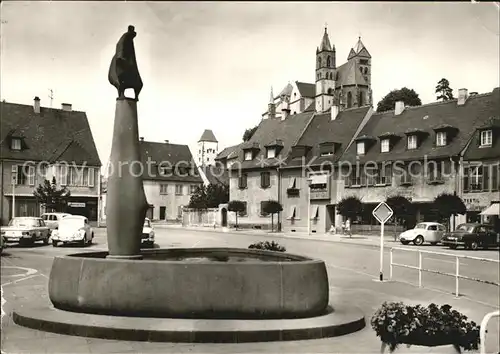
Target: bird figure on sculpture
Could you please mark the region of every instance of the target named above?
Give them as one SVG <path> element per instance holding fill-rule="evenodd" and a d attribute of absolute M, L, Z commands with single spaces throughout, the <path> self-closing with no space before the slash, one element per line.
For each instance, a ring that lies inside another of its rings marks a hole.
<path fill-rule="evenodd" d="M 133 40 L 136 36 L 135 27 L 130 25 L 127 32 L 122 35 L 116 46 L 116 51 L 112 59 L 109 70 L 108 77 L 110 83 L 118 89 L 118 99 L 125 99 L 124 92 L 126 88 L 133 88 L 135 95 L 135 100 L 138 101 L 139 94 L 143 87 L 143 83 L 139 73 L 135 53 L 134 43 Z"/>

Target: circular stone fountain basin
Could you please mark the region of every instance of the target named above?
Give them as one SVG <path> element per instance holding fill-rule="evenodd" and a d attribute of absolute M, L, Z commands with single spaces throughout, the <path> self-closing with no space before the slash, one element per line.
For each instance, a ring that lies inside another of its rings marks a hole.
<path fill-rule="evenodd" d="M 58 257 L 54 259 L 49 281 L 49 297 L 56 308 L 69 311 L 124 316 L 228 319 L 273 318 L 300 318 L 324 315 L 328 309 L 329 287 L 326 267 L 323 261 L 286 253 L 248 249 L 226 248 L 191 248 L 187 249 L 164 249 L 142 250 L 143 260 L 107 259 L 108 252 L 91 252 Z"/>

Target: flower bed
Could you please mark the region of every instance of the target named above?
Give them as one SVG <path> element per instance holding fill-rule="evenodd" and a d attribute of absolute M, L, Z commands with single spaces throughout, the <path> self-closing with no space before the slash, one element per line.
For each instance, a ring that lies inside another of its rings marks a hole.
<path fill-rule="evenodd" d="M 404 305 L 403 303 L 391 303 L 385 302 L 382 306 L 373 316 L 371 320 L 371 325 L 383 343 L 389 346 L 391 353 L 395 350 L 399 344 L 427 346 L 432 346 L 453 345 L 459 353 L 460 349 L 469 350 L 477 350 L 479 345 L 479 334 L 480 328 L 472 321 L 467 321 L 468 317 L 455 310 L 451 310 L 451 305 L 444 305 L 440 307 L 434 304 L 424 307 L 419 305 L 413 306 Z"/>

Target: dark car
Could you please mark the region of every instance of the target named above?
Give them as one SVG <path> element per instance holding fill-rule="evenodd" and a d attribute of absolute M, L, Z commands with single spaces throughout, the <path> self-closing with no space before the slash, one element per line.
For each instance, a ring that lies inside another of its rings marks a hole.
<path fill-rule="evenodd" d="M 496 247 L 500 246 L 500 234 L 496 233 L 492 225 L 473 223 L 465 223 L 460 225 L 451 233 L 446 234 L 443 238 L 441 242 L 452 249 L 456 249 L 458 246 L 462 246 L 466 249 L 476 250 L 481 247 L 485 249 L 492 247 Z"/>

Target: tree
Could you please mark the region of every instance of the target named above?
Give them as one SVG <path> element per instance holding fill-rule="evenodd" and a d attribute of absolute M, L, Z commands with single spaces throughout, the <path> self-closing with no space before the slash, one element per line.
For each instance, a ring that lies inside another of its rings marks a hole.
<path fill-rule="evenodd" d="M 229 198 L 229 191 L 227 185 L 214 184 L 210 184 L 206 187 L 202 185 L 197 187 L 195 191 L 191 196 L 188 208 L 200 209 L 215 208 L 219 206 L 219 204 L 226 203 Z"/>
<path fill-rule="evenodd" d="M 233 200 L 228 203 L 228 211 L 230 211 L 235 212 L 236 220 L 236 228 L 238 228 L 238 214 L 243 212 L 246 210 L 246 206 L 244 202 L 237 200 Z"/>
<path fill-rule="evenodd" d="M 413 214 L 414 210 L 413 205 L 406 197 L 397 195 L 393 196 L 387 198 L 385 202 L 390 206 L 393 211 L 393 216 L 395 221 L 394 226 L 394 240 L 397 240 L 396 228 L 399 222 L 404 224 Z"/>
<path fill-rule="evenodd" d="M 404 87 L 399 90 L 394 90 L 388 93 L 377 105 L 377 112 L 383 112 L 391 110 L 394 110 L 396 101 L 403 101 L 406 106 L 420 106 L 422 103 L 418 95 L 413 89 L 409 89 Z"/>
<path fill-rule="evenodd" d="M 453 94 L 453 90 L 450 88 L 448 79 L 442 78 L 438 83 L 434 92 L 439 95 L 435 99 L 445 101 L 454 99 Z"/>
<path fill-rule="evenodd" d="M 258 125 L 252 128 L 246 129 L 243 135 L 243 142 L 245 142 L 250 140 L 257 129 L 258 127 Z"/>
<path fill-rule="evenodd" d="M 439 221 L 444 222 L 445 219 L 447 228 L 449 224 L 449 220 L 451 216 L 463 215 L 466 213 L 467 209 L 462 199 L 454 193 L 455 194 L 443 193 L 435 198 L 433 202 L 433 208 L 435 209 L 441 220 Z M 453 225 L 454 230 L 455 225 Z"/>
<path fill-rule="evenodd" d="M 46 179 L 38 186 L 33 193 L 34 196 L 39 203 L 46 208 L 47 211 L 56 211 L 60 212 L 63 211 L 71 194 L 71 192 L 65 187 L 58 189 L 57 186 L 55 177 L 50 181 Z"/>
<path fill-rule="evenodd" d="M 195 191 L 191 196 L 188 206 L 190 208 L 201 210 L 209 208 L 217 208 L 220 204 L 227 203 L 229 199 L 229 187 L 224 184 L 210 184 L 206 187 L 202 185 L 197 187 Z"/>
<path fill-rule="evenodd" d="M 337 213 L 347 218 L 352 220 L 357 218 L 357 216 L 361 215 L 363 211 L 363 205 L 359 198 L 355 196 L 349 196 L 351 197 L 346 197 L 341 200 L 337 205 Z"/>
<path fill-rule="evenodd" d="M 273 200 L 268 200 L 263 203 L 263 209 L 262 211 L 266 214 L 271 214 L 272 224 L 272 230 L 270 231 L 274 231 L 274 214 L 276 214 L 284 210 L 283 209 L 282 205 L 277 201 Z"/>

